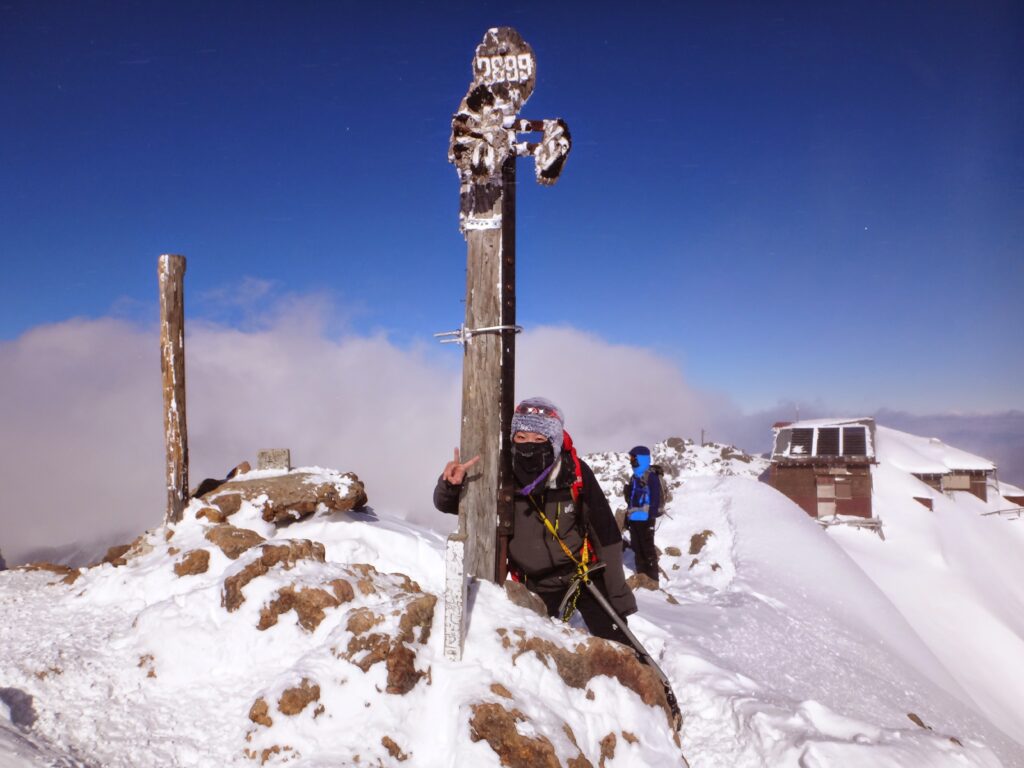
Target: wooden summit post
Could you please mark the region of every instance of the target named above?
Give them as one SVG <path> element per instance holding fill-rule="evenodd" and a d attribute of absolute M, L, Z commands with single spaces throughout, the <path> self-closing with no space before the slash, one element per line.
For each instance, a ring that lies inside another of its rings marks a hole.
<path fill-rule="evenodd" d="M 188 448 L 186 418 L 184 338 L 184 312 L 183 279 L 186 267 L 185 257 L 180 255 L 161 255 L 158 262 L 160 301 L 161 361 L 163 389 L 167 500 L 165 523 L 175 523 L 181 521 L 188 499 Z"/>
<path fill-rule="evenodd" d="M 507 541 L 512 532 L 513 483 L 511 473 L 509 437 L 514 398 L 515 323 L 515 156 L 533 155 L 538 182 L 549 185 L 557 180 L 570 148 L 570 135 L 563 120 L 527 121 L 516 116 L 534 89 L 537 64 L 532 49 L 512 27 L 490 28 L 474 54 L 472 83 L 453 118 L 448 160 L 456 166 L 460 181 L 460 229 L 467 240 L 467 284 L 465 324 L 457 331 L 437 335 L 455 337 L 444 340 L 463 344 L 464 352 L 460 453 L 465 461 L 479 454 L 480 460 L 465 482 L 460 502 L 458 532 L 449 537 L 446 553 L 445 650 L 449 659 L 461 659 L 465 626 L 466 576 L 504 582 Z M 544 132 L 539 143 L 516 143 L 516 132 Z"/>

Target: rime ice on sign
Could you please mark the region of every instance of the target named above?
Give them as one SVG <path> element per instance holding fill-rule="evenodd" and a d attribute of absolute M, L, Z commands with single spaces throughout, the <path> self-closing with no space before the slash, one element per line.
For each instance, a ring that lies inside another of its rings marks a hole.
<path fill-rule="evenodd" d="M 533 50 L 514 29 L 504 27 L 488 29 L 473 58 L 473 80 L 452 121 L 449 161 L 455 165 L 460 178 L 460 228 L 464 231 L 471 229 L 493 229 L 501 226 L 501 218 L 495 205 L 502 193 L 501 170 L 510 153 L 535 156 L 537 180 L 544 185 L 556 182 L 571 145 L 567 127 L 563 120 L 528 121 L 515 118 L 532 93 L 536 82 L 536 61 Z M 540 143 L 515 143 L 516 131 L 544 132 Z"/>

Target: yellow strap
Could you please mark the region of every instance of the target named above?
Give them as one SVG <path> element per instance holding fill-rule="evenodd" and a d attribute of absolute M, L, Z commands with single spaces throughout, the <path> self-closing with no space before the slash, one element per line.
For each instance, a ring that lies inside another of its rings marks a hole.
<path fill-rule="evenodd" d="M 527 496 L 547 529 L 559 544 L 563 551 L 577 567 L 577 571 L 580 575 L 584 582 L 588 581 L 589 545 L 588 537 L 584 534 L 581 556 L 579 560 L 574 556 L 568 547 L 558 534 L 556 529 L 531 495 Z"/>

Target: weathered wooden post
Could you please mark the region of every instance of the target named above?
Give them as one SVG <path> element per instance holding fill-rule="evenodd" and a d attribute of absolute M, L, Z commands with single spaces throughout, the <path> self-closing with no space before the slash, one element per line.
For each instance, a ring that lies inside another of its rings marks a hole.
<path fill-rule="evenodd" d="M 517 114 L 531 94 L 537 77 L 534 51 L 513 28 L 488 29 L 473 58 L 473 80 L 453 119 L 448 161 L 455 164 L 460 180 L 460 229 L 467 240 L 467 285 L 465 322 L 459 331 L 443 334 L 464 345 L 461 440 L 460 453 L 463 458 L 482 457 L 466 481 L 460 503 L 459 530 L 449 538 L 446 554 L 445 647 L 448 658 L 461 659 L 465 621 L 466 576 L 505 581 L 505 544 L 511 532 L 513 492 L 509 448 L 509 433 L 514 399 L 515 318 L 515 155 L 534 155 L 538 182 L 551 185 L 557 179 L 570 148 L 569 131 L 562 120 L 530 121 L 517 119 Z M 516 143 L 517 131 L 544 131 L 540 143 Z"/>
<path fill-rule="evenodd" d="M 161 361 L 163 390 L 167 496 L 166 523 L 181 521 L 188 499 L 188 449 L 186 415 L 185 382 L 183 279 L 186 267 L 185 257 L 180 255 L 161 255 L 158 262 L 160 301 Z"/>

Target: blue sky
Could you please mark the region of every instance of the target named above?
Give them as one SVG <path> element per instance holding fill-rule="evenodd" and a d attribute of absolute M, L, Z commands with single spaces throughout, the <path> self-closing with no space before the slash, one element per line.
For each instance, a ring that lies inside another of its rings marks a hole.
<path fill-rule="evenodd" d="M 446 157 L 450 118 L 469 82 L 472 51 L 488 26 L 514 25 L 537 52 L 539 82 L 523 116 L 566 118 L 575 142 L 561 182 L 542 190 L 521 160 L 519 197 L 519 321 L 526 326 L 570 325 L 616 344 L 643 345 L 678 363 L 692 383 L 755 410 L 789 400 L 824 402 L 851 413 L 884 407 L 922 412 L 1024 409 L 1021 295 L 1024 288 L 1024 6 L 1018 3 L 507 3 L 187 2 L 105 3 L 0 1 L 0 339 L 14 340 L 37 326 L 80 316 L 156 321 L 156 256 L 173 251 L 188 256 L 187 293 L 191 316 L 244 325 L 269 295 L 325 293 L 333 300 L 335 332 L 386 335 L 400 345 L 432 344 L 429 334 L 458 326 L 463 310 L 465 247 L 457 228 L 458 180 Z M 243 314 L 231 300 L 247 277 L 270 285 Z M 455 360 L 448 348 L 430 347 L 428 354 Z"/>

